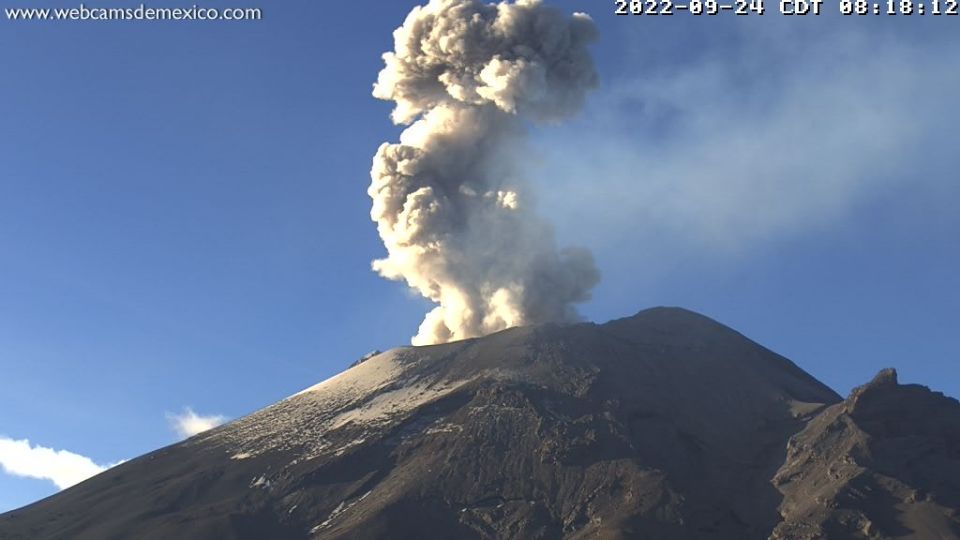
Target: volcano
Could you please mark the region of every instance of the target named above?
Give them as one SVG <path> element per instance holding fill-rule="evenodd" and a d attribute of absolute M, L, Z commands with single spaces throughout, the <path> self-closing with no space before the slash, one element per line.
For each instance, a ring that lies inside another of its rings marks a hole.
<path fill-rule="evenodd" d="M 549 325 L 515 328 L 480 338 L 439 345 L 395 349 L 366 358 L 336 376 L 234 422 L 122 464 L 45 500 L 0 516 L 1 539 L 139 539 L 610 538 L 679 539 L 960 538 L 960 403 L 919 385 L 900 385 L 894 370 L 886 370 L 844 399 L 793 363 L 707 317 L 678 308 L 656 308 L 604 324 Z"/>

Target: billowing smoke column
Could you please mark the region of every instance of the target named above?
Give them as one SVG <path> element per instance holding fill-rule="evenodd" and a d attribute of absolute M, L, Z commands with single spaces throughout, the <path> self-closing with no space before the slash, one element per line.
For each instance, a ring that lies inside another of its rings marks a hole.
<path fill-rule="evenodd" d="M 398 144 L 384 143 L 375 155 L 368 192 L 373 201 L 371 213 L 389 256 L 373 262 L 373 269 L 386 278 L 403 281 L 439 306 L 428 313 L 412 343 L 429 344 L 474 337 L 517 325 L 576 320 L 573 303 L 584 301 L 599 278 L 591 253 L 583 248 L 557 250 L 551 226 L 532 212 L 523 183 L 512 166 L 520 156 L 525 122 L 556 122 L 577 111 L 597 78 L 587 47 L 597 36 L 591 18 L 580 13 L 569 17 L 534 0 L 488 4 L 473 0 L 435 0 L 414 9 L 394 33 L 395 51 L 384 54 L 385 65 L 374 87 L 374 97 L 394 101 L 393 122 L 406 125 Z"/>

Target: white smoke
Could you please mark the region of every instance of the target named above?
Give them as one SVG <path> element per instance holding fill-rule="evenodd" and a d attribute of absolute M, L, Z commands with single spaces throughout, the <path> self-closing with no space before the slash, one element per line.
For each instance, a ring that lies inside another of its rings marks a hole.
<path fill-rule="evenodd" d="M 417 344 L 439 343 L 481 335 L 518 325 L 577 319 L 573 304 L 584 301 L 599 278 L 591 253 L 580 248 L 557 250 L 551 226 L 533 212 L 525 185 L 514 168 L 524 136 L 524 121 L 557 122 L 580 109 L 586 92 L 596 86 L 597 78 L 587 47 L 597 36 L 590 17 L 577 13 L 569 17 L 534 0 L 488 4 L 475 0 L 435 0 L 413 9 L 402 26 L 394 32 L 395 50 L 384 54 L 385 65 L 372 92 L 376 98 L 394 101 L 393 122 L 406 125 L 399 142 L 382 144 L 374 159 L 368 193 L 373 200 L 371 216 L 386 247 L 388 257 L 374 261 L 373 268 L 384 277 L 402 281 L 439 306 L 428 313 L 412 343 Z"/>

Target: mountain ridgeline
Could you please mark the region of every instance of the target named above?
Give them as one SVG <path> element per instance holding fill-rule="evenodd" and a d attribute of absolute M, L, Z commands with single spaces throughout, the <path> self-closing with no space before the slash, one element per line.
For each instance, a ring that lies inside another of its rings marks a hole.
<path fill-rule="evenodd" d="M 0 516 L 0 539 L 287 539 L 472 538 L 811 539 L 960 538 L 960 403 L 919 385 L 899 385 L 894 370 L 886 370 L 845 399 L 787 360 L 709 318 L 677 308 L 657 308 L 604 324 L 549 325 L 511 329 L 481 338 L 433 346 L 401 348 L 371 356 L 340 374 L 239 420 L 125 463 L 47 499 Z"/>

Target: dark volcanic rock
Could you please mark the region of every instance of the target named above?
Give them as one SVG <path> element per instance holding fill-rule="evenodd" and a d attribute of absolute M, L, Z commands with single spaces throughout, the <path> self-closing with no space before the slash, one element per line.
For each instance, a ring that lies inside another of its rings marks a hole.
<path fill-rule="evenodd" d="M 867 385 L 854 389 L 848 399 L 827 409 L 790 441 L 787 460 L 773 480 L 785 496 L 780 508 L 785 520 L 777 526 L 773 537 L 787 539 L 852 538 L 874 539 L 889 538 L 950 539 L 960 536 L 960 403 L 919 385 L 899 385 L 894 369 L 884 369 Z"/>
<path fill-rule="evenodd" d="M 788 361 L 714 321 L 686 310 L 659 308 L 606 324 L 517 328 L 483 338 L 437 346 L 397 349 L 373 356 L 341 374 L 242 419 L 119 466 L 48 499 L 0 517 L 0 538 L 566 538 L 729 539 L 819 537 L 841 538 L 860 533 L 895 537 L 934 529 L 944 538 L 955 538 L 956 517 L 944 508 L 956 508 L 958 403 L 919 387 L 897 385 L 894 373 L 886 373 L 845 400 Z M 848 501 L 855 489 L 863 490 L 867 479 L 877 497 L 866 510 Z M 823 486 L 826 474 L 840 474 L 845 487 Z"/>

